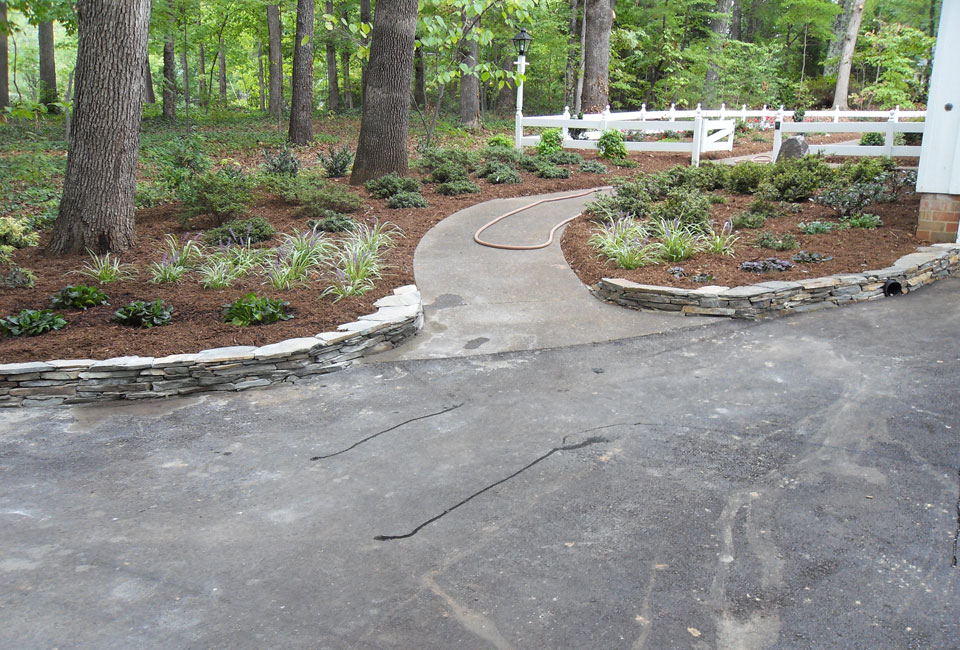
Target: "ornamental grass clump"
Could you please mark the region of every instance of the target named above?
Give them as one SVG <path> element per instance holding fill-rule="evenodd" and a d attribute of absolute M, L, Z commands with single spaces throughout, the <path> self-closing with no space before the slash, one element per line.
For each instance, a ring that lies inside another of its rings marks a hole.
<path fill-rule="evenodd" d="M 130 264 L 124 264 L 117 258 L 113 258 L 109 252 L 101 256 L 96 254 L 88 249 L 87 252 L 90 258 L 90 262 L 85 263 L 80 270 L 71 272 L 89 277 L 103 284 L 131 279 L 137 275 L 137 268 Z"/>
<path fill-rule="evenodd" d="M 597 250 L 600 256 L 614 261 L 617 267 L 629 270 L 657 263 L 663 260 L 661 244 L 651 240 L 647 226 L 635 219 L 628 217 L 610 221 L 599 226 L 589 240 L 589 244 Z"/>
<path fill-rule="evenodd" d="M 734 244 L 739 240 L 739 236 L 733 233 L 733 222 L 729 220 L 724 222 L 718 231 L 711 222 L 711 230 L 701 237 L 703 250 L 712 254 L 723 256 L 735 256 Z"/>
<path fill-rule="evenodd" d="M 682 223 L 678 218 L 671 221 L 662 220 L 656 223 L 656 227 L 661 245 L 661 254 L 664 259 L 671 262 L 678 262 L 686 260 L 702 250 L 702 243 L 698 233 Z"/>

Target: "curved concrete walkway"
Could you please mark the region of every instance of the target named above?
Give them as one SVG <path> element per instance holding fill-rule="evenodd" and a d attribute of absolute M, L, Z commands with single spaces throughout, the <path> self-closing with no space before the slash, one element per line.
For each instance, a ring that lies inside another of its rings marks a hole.
<path fill-rule="evenodd" d="M 425 320 L 422 332 L 397 350 L 376 356 L 376 361 L 450 357 L 547 348 L 612 340 L 701 325 L 709 319 L 639 312 L 603 303 L 592 295 L 565 262 L 559 243 L 561 230 L 550 247 L 532 251 L 510 251 L 480 246 L 472 240 L 477 229 L 495 217 L 543 198 L 578 193 L 577 191 L 490 201 L 461 210 L 442 221 L 425 235 L 416 249 L 414 264 L 415 279 L 423 297 Z M 504 220 L 484 233 L 484 238 L 492 242 L 529 245 L 545 241 L 552 226 L 577 213 L 596 195 L 591 195 L 541 205 Z"/>

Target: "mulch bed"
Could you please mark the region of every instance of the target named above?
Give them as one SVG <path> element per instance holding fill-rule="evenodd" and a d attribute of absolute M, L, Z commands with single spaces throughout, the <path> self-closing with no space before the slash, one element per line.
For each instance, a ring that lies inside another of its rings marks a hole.
<path fill-rule="evenodd" d="M 177 204 L 137 210 L 137 246 L 117 256 L 122 262 L 136 265 L 140 271 L 136 279 L 103 285 L 111 304 L 82 311 L 60 310 L 70 324 L 61 330 L 30 338 L 0 338 L 0 363 L 55 359 L 106 358 L 129 355 L 160 356 L 231 345 L 263 345 L 290 338 L 313 335 L 374 311 L 373 302 L 399 286 L 413 283 L 413 253 L 422 236 L 440 220 L 466 207 L 488 200 L 588 188 L 607 184 L 612 177 L 636 170 L 613 170 L 607 175 L 588 174 L 573 170 L 571 179 L 545 180 L 522 171 L 523 183 L 514 185 L 491 185 L 481 180 L 482 193 L 449 197 L 437 194 L 435 185 L 424 185 L 423 194 L 430 206 L 422 209 L 388 209 L 384 201 L 370 198 L 362 187 L 354 190 L 366 200 L 356 219 L 372 223 L 375 218 L 397 224 L 404 233 L 384 260 L 389 267 L 375 288 L 363 296 L 333 302 L 333 297 L 318 298 L 327 283 L 320 281 L 288 290 L 274 290 L 259 276 L 251 274 L 225 289 L 203 289 L 194 273 L 178 284 L 155 285 L 149 281 L 148 264 L 161 260 L 165 233 L 178 235 L 217 225 L 197 217 L 186 231 L 175 219 L 180 210 Z M 38 279 L 32 289 L 0 288 L 0 316 L 4 317 L 24 309 L 49 308 L 51 296 L 67 284 L 96 284 L 92 279 L 73 273 L 89 260 L 85 255 L 49 257 L 43 251 L 49 235 L 45 234 L 39 247 L 17 251 L 14 262 L 34 271 Z M 250 292 L 288 301 L 294 319 L 258 327 L 237 327 L 221 322 L 221 307 Z M 110 322 L 114 310 L 132 301 L 162 299 L 176 308 L 172 324 L 154 329 L 135 329 Z M 296 216 L 296 208 L 265 194 L 259 198 L 248 214 L 265 216 L 280 233 L 305 228 L 305 220 Z M 642 171 L 656 171 L 689 162 L 688 156 L 658 154 L 654 156 L 633 156 Z M 584 157 L 590 160 L 596 156 L 589 152 Z M 275 245 L 277 237 L 263 245 Z M 338 183 L 346 185 L 346 179 L 335 179 Z"/>
<path fill-rule="evenodd" d="M 644 284 L 694 289 L 703 285 L 690 281 L 689 277 L 700 272 L 714 276 L 708 284 L 732 287 L 773 280 L 793 280 L 884 268 L 903 255 L 914 252 L 920 243 L 915 236 L 920 196 L 911 193 L 895 203 L 870 205 L 868 212 L 879 215 L 884 225 L 876 230 L 850 229 L 815 235 L 801 235 L 797 229 L 797 222 L 824 221 L 839 222 L 832 210 L 811 202 L 800 203 L 801 212 L 768 219 L 763 229 L 737 229 L 740 240 L 734 247 L 736 256 L 722 257 L 702 252 L 682 262 L 668 263 L 631 270 L 618 269 L 612 261 L 598 258 L 596 250 L 587 243 L 596 226 L 586 217 L 582 216 L 568 226 L 561 241 L 562 248 L 569 264 L 584 284 L 593 285 L 603 277 L 620 278 Z M 756 273 L 738 270 L 741 262 L 772 258 L 789 260 L 800 250 L 831 255 L 833 260 L 812 264 L 795 264 L 794 268 L 783 272 Z M 752 244 L 757 235 L 764 231 L 780 235 L 791 232 L 801 247 L 787 252 L 756 248 Z M 722 223 L 737 213 L 746 210 L 753 197 L 725 194 L 729 202 L 712 206 L 711 217 L 715 222 Z M 681 266 L 688 276 L 678 279 L 667 271 L 674 266 Z"/>
<path fill-rule="evenodd" d="M 441 219 L 472 205 L 488 200 L 590 188 L 608 184 L 613 177 L 689 164 L 689 155 L 633 152 L 630 157 L 639 165 L 636 169 L 613 169 L 606 175 L 586 174 L 573 169 L 571 179 L 549 180 L 521 171 L 523 182 L 517 185 L 493 185 L 479 181 L 483 193 L 450 197 L 437 194 L 433 185 L 424 185 L 423 194 L 430 206 L 422 209 L 388 209 L 383 201 L 369 198 L 362 188 L 354 190 L 366 200 L 356 219 L 371 222 L 376 218 L 399 225 L 404 234 L 386 257 L 387 270 L 375 289 L 358 298 L 347 298 L 334 303 L 332 297 L 318 298 L 326 283 L 321 281 L 286 290 L 274 290 L 253 274 L 222 290 L 203 289 L 193 274 L 178 284 L 155 285 L 149 282 L 148 264 L 160 260 L 165 233 L 179 235 L 186 232 L 177 222 L 178 204 L 137 210 L 138 245 L 118 256 L 125 263 L 133 263 L 141 270 L 137 278 L 103 286 L 112 303 L 86 311 L 62 311 L 69 327 L 37 337 L 0 340 L 0 363 L 73 358 L 105 358 L 128 355 L 160 356 L 231 345 L 263 345 L 289 338 L 314 335 L 373 311 L 373 301 L 391 292 L 394 287 L 413 283 L 413 253 L 422 236 Z M 879 231 L 854 231 L 801 239 L 805 248 L 834 255 L 834 261 L 809 270 L 816 275 L 881 267 L 917 245 L 912 233 L 916 226 L 917 202 L 913 199 L 900 205 L 881 206 L 876 210 L 888 226 Z M 95 284 L 89 279 L 73 273 L 88 260 L 84 255 L 50 257 L 45 254 L 46 234 L 39 247 L 17 251 L 14 262 L 37 273 L 36 287 L 29 289 L 0 288 L 0 316 L 7 316 L 24 308 L 48 308 L 51 296 L 67 284 Z M 666 273 L 667 266 L 631 272 L 617 271 L 596 259 L 595 252 L 586 245 L 589 225 L 583 218 L 569 225 L 564 236 L 564 252 L 581 279 L 588 284 L 610 275 L 670 286 L 690 286 Z M 221 322 L 221 306 L 251 292 L 288 301 L 295 319 L 260 327 L 236 327 Z M 162 299 L 176 308 L 173 324 L 150 330 L 136 330 L 109 321 L 114 310 L 134 300 Z M 264 194 L 250 210 L 250 215 L 264 215 L 281 233 L 305 228 L 304 220 L 296 215 L 296 208 Z M 755 282 L 758 276 L 728 271 L 731 262 L 696 258 L 684 264 L 691 274 L 701 270 L 713 274 L 718 282 L 731 285 Z M 768 231 L 790 230 L 799 219 L 811 220 L 823 216 L 821 207 L 805 205 L 803 215 L 768 222 Z M 745 207 L 746 198 L 733 196 L 728 204 L 715 206 L 714 218 L 723 219 Z M 754 143 L 742 137 L 728 157 L 769 150 L 769 143 Z M 772 256 L 741 243 L 736 260 Z M 327 146 L 316 145 L 300 156 L 308 161 Z M 190 231 L 215 225 L 195 218 Z M 802 277 L 802 268 L 777 278 Z M 586 160 L 596 159 L 593 151 L 580 151 Z M 261 162 L 252 153 L 250 166 Z"/>

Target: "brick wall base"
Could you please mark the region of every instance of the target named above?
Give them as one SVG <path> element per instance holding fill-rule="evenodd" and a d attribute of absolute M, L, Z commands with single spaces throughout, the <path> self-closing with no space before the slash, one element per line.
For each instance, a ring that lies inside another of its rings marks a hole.
<path fill-rule="evenodd" d="M 918 221 L 917 236 L 920 240 L 938 243 L 951 243 L 957 241 L 958 225 L 960 221 L 960 195 L 925 193 L 921 195 Z"/>

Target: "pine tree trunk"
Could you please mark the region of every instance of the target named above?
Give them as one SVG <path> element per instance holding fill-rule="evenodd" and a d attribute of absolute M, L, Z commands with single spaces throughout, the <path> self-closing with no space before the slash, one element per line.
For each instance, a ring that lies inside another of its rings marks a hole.
<path fill-rule="evenodd" d="M 168 34 L 164 39 L 163 62 L 163 74 L 164 78 L 162 100 L 162 109 L 163 117 L 169 119 L 174 119 L 176 116 L 176 84 L 175 61 L 175 46 L 173 34 Z"/>
<path fill-rule="evenodd" d="M 149 104 L 156 104 L 156 98 L 153 86 L 152 73 L 150 65 L 149 56 L 145 60 L 144 64 L 145 86 L 145 101 Z"/>
<path fill-rule="evenodd" d="M 585 0 L 587 13 L 586 44 L 583 58 L 584 62 L 584 72 L 582 102 L 584 112 L 600 112 L 609 104 L 609 74 L 610 38 L 613 20 L 613 8 L 617 0 Z"/>
<path fill-rule="evenodd" d="M 268 68 L 269 78 L 269 113 L 277 117 L 281 114 L 283 101 L 282 77 L 281 25 L 278 5 L 267 5 L 268 41 L 268 54 L 269 64 Z"/>
<path fill-rule="evenodd" d="M 73 124 L 59 214 L 47 250 L 51 254 L 77 253 L 88 249 L 98 252 L 125 250 L 133 245 L 135 237 L 134 203 L 145 75 L 140 65 L 130 65 L 130 61 L 142 61 L 146 58 L 150 17 L 150 0 L 80 0 L 77 4 L 78 42 Z"/>
<path fill-rule="evenodd" d="M 425 59 L 422 47 L 415 48 L 414 97 L 421 110 L 425 110 L 428 108 L 427 101 L 425 81 Z"/>
<path fill-rule="evenodd" d="M 293 144 L 302 145 L 309 144 L 313 139 L 312 113 L 313 109 L 313 50 L 314 28 L 314 0 L 298 0 L 296 27 L 296 39 L 294 51 L 292 85 L 291 114 L 288 138 Z"/>
<path fill-rule="evenodd" d="M 0 34 L 0 111 L 10 105 L 9 90 L 9 67 L 8 38 L 6 33 Z M 7 7 L 6 3 L 0 3 L 0 21 L 7 22 Z"/>
<path fill-rule="evenodd" d="M 338 72 L 336 56 L 336 46 L 331 35 L 327 35 L 325 50 L 326 57 L 328 90 L 327 105 L 327 109 L 331 111 L 338 111 L 340 107 L 340 98 L 338 82 Z M 326 0 L 325 7 L 326 13 L 332 15 L 334 10 L 332 0 Z"/>
<path fill-rule="evenodd" d="M 374 16 L 370 55 L 367 71 L 367 88 L 356 157 L 350 181 L 353 186 L 392 172 L 406 175 L 408 168 L 408 155 L 407 144 L 410 92 L 413 74 L 413 59 L 418 5 L 417 0 L 378 0 Z"/>
<path fill-rule="evenodd" d="M 837 83 L 835 88 L 833 108 L 844 110 L 848 109 L 849 82 L 855 48 L 864 9 L 865 0 L 856 0 L 852 9 L 843 44 L 837 76 Z"/>
<path fill-rule="evenodd" d="M 258 40 L 257 56 L 258 66 L 258 79 L 259 101 L 259 109 L 262 113 L 266 110 L 265 97 L 265 84 L 263 60 L 263 42 Z"/>
<path fill-rule="evenodd" d="M 40 84 L 39 101 L 55 112 L 56 107 L 52 105 L 58 101 L 54 44 L 53 23 L 49 21 L 38 24 L 39 66 L 39 74 Z"/>
<path fill-rule="evenodd" d="M 219 93 L 221 105 L 225 106 L 227 103 L 227 86 L 226 69 L 224 48 L 222 38 L 219 43 L 218 58 Z"/>
<path fill-rule="evenodd" d="M 479 77 L 474 73 L 462 73 L 460 81 L 461 90 L 460 95 L 460 118 L 464 128 L 475 129 L 479 127 L 480 100 L 479 102 Z M 462 61 L 466 66 L 473 68 L 477 66 L 479 55 L 479 43 L 470 37 L 466 30 L 462 36 L 468 40 L 463 47 Z M 468 24 L 465 16 L 464 23 L 466 28 Z"/>
<path fill-rule="evenodd" d="M 567 106 L 574 106 L 577 81 L 579 74 L 579 64 L 578 47 L 580 39 L 579 32 L 580 25 L 579 14 L 580 0 L 569 0 L 569 9 L 570 13 L 567 58 L 565 73 L 565 101 Z"/>

